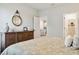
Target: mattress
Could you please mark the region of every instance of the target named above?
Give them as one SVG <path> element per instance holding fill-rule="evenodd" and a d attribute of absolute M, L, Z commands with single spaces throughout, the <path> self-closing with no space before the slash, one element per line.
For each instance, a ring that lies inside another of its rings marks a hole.
<path fill-rule="evenodd" d="M 14 44 L 6 48 L 1 54 L 2 55 L 75 55 L 79 54 L 79 50 L 75 50 L 75 49 L 69 47 L 65 47 L 64 43 L 64 39 L 59 37 L 43 37 L 39 38 L 32 40 L 22 42 Z"/>

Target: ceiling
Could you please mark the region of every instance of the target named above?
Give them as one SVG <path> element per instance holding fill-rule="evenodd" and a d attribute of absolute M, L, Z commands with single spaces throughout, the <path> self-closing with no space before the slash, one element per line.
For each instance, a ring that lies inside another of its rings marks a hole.
<path fill-rule="evenodd" d="M 74 5 L 78 6 L 79 4 L 78 2 L 78 4 L 76 3 L 25 3 L 17 4 L 19 3 L 15 3 L 13 4 L 0 4 L 0 6 L 3 5 L 16 5 L 14 6 L 19 5 L 21 5 L 30 7 L 35 9 L 39 11 L 40 10 L 44 10 L 52 8 L 56 8 L 60 7 L 64 6 L 62 7 L 67 6 L 74 6 Z"/>
<path fill-rule="evenodd" d="M 74 6 L 74 5 L 78 6 L 79 4 L 79 3 L 28 3 L 26 4 L 32 8 L 34 8 L 38 10 L 45 10 L 49 8 L 61 7 L 61 6 L 65 7 L 66 6 Z"/>
<path fill-rule="evenodd" d="M 40 10 L 44 10 L 52 6 L 53 5 L 55 4 L 52 3 L 28 3 L 27 5 L 35 9 Z"/>

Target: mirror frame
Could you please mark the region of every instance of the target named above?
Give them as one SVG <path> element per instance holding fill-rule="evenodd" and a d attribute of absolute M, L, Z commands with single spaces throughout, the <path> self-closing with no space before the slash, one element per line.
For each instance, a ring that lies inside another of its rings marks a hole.
<path fill-rule="evenodd" d="M 22 23 L 22 18 L 20 16 L 16 15 L 15 14 L 12 18 L 12 23 L 16 26 L 20 26 Z M 14 17 L 18 17 L 19 18 L 21 22 L 18 24 L 14 23 Z"/>

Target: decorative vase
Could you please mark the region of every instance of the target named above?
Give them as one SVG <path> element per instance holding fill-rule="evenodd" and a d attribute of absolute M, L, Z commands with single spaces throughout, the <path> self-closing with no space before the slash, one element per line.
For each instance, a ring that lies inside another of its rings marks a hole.
<path fill-rule="evenodd" d="M 23 31 L 28 31 L 28 28 L 27 27 L 23 27 Z"/>
<path fill-rule="evenodd" d="M 7 22 L 6 24 L 6 32 L 10 31 L 9 30 L 9 27 Z"/>

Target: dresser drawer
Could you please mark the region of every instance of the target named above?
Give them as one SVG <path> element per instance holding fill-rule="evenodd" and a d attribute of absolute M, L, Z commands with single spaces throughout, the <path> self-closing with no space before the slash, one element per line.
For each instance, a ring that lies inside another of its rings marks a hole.
<path fill-rule="evenodd" d="M 5 41 L 5 47 L 6 47 L 15 43 L 16 43 L 16 40 L 12 40 L 14 39 Z"/>
<path fill-rule="evenodd" d="M 33 39 L 35 37 L 33 36 L 29 36 L 29 39 Z"/>
<path fill-rule="evenodd" d="M 17 33 L 17 42 L 20 42 L 24 40 L 22 40 L 23 38 L 22 33 Z"/>
<path fill-rule="evenodd" d="M 5 48 L 8 46 L 13 44 L 17 42 L 16 38 L 17 39 L 16 37 L 16 33 L 5 33 Z"/>
<path fill-rule="evenodd" d="M 30 31 L 29 33 L 28 31 L 28 34 L 29 36 L 33 36 L 34 33 Z"/>

